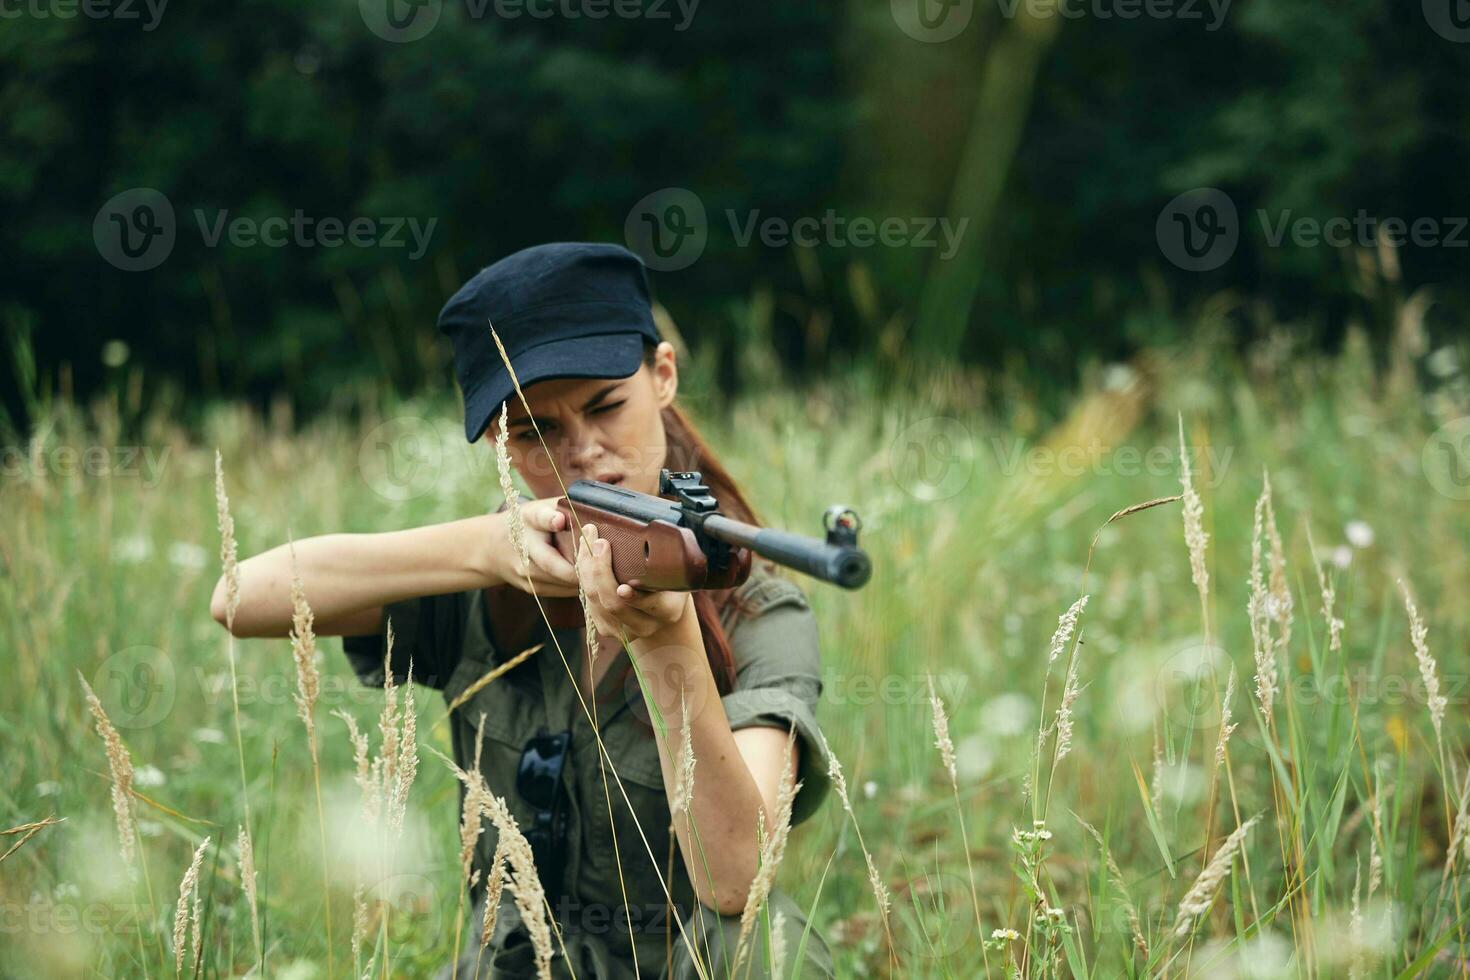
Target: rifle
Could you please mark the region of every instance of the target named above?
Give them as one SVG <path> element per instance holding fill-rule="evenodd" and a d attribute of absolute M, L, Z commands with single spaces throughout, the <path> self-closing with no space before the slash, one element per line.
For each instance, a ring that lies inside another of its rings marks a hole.
<path fill-rule="evenodd" d="M 661 470 L 658 497 L 595 480 L 576 480 L 558 502 L 558 510 L 565 514 L 567 529 L 554 535 L 557 548 L 572 563 L 582 524 L 592 522 L 609 545 L 615 579 L 642 591 L 731 589 L 748 580 L 753 553 L 843 588 L 857 589 L 867 582 L 871 573 L 871 559 L 856 543 L 861 521 L 853 508 L 838 504 L 828 508 L 824 516 L 825 540 L 737 521 L 719 513 L 718 504 L 698 472 Z M 575 598 L 546 600 L 547 617 L 558 629 L 581 623 L 581 607 Z"/>

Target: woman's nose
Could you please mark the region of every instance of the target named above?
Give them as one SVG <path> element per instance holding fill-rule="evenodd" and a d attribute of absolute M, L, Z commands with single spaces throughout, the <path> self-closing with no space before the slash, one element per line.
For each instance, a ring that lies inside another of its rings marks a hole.
<path fill-rule="evenodd" d="M 603 454 L 598 437 L 598 432 L 594 427 L 578 422 L 568 424 L 564 431 L 566 442 L 566 450 L 569 462 L 580 471 L 586 471 L 589 466 L 597 462 Z"/>

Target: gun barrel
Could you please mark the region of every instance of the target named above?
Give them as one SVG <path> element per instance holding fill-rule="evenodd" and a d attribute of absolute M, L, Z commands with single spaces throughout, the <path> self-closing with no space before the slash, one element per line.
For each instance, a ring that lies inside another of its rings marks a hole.
<path fill-rule="evenodd" d="M 760 527 L 718 515 L 711 515 L 703 520 L 703 530 L 712 537 L 735 546 L 746 547 L 767 558 L 822 580 L 850 589 L 856 589 L 866 583 L 871 573 L 871 561 L 863 549 L 850 545 L 837 545 L 813 538 L 775 529 Z"/>

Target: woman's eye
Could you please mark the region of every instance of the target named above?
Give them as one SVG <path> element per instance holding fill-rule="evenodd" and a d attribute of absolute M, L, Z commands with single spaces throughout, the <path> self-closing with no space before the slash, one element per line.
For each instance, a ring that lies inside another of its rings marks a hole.
<path fill-rule="evenodd" d="M 589 414 L 600 415 L 615 410 L 623 405 L 625 401 L 619 401 L 614 403 L 596 408 Z"/>

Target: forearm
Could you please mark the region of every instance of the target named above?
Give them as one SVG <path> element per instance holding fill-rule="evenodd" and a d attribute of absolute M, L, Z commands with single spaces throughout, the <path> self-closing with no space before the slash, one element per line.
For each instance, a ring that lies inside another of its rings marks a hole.
<path fill-rule="evenodd" d="M 502 516 L 493 514 L 406 530 L 369 534 L 328 534 L 294 542 L 295 560 L 319 635 L 335 635 L 385 605 L 415 596 L 440 594 L 496 584 L 488 554 L 500 539 Z M 282 545 L 239 563 L 240 595 L 233 630 L 237 636 L 285 636 L 291 628 L 292 546 Z M 217 621 L 226 622 L 224 577 L 217 584 L 210 608 Z"/>
<path fill-rule="evenodd" d="M 741 911 L 758 867 L 758 816 L 767 806 L 736 743 L 705 654 L 693 611 L 675 628 L 674 634 L 633 642 L 635 656 L 643 649 L 658 652 L 642 665 L 648 690 L 667 726 L 668 738 L 656 735 L 665 786 L 673 805 L 685 737 L 691 740 L 696 764 L 690 813 L 674 814 L 674 829 L 698 901 L 724 915 Z M 690 723 L 687 734 L 682 728 L 680 692 L 689 705 Z M 771 831 L 773 814 L 766 812 L 766 829 Z"/>

